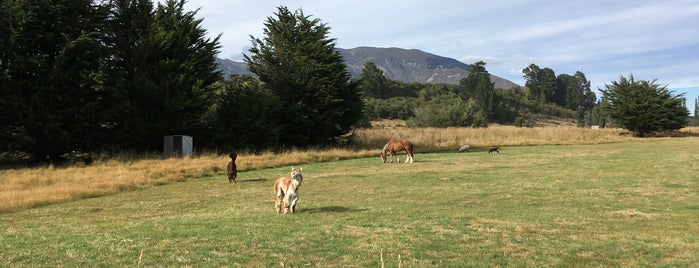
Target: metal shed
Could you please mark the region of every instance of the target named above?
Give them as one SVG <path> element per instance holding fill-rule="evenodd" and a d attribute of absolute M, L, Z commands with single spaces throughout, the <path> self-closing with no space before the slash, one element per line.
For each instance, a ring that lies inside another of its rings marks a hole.
<path fill-rule="evenodd" d="M 164 136 L 164 157 L 179 157 L 188 156 L 192 154 L 193 150 L 193 139 L 191 136 L 183 135 L 173 135 L 169 136 Z"/>

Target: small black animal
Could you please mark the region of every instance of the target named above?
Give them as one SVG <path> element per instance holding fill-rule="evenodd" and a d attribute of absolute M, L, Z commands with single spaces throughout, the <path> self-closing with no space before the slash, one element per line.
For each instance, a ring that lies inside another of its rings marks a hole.
<path fill-rule="evenodd" d="M 235 162 L 237 158 L 237 154 L 236 153 L 232 153 L 228 156 L 231 158 L 231 162 L 227 164 L 227 174 L 229 182 L 230 183 L 236 183 L 237 171 L 236 163 Z"/>
<path fill-rule="evenodd" d="M 497 153 L 499 154 L 500 147 L 496 147 L 498 146 L 489 148 L 488 152 L 489 154 L 493 153 Z"/>

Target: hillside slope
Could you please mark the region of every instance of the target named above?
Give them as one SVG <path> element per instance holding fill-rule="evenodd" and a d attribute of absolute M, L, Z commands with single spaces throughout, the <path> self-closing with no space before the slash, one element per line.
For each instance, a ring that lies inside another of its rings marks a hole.
<path fill-rule="evenodd" d="M 386 78 L 393 80 L 404 82 L 437 83 L 458 84 L 460 80 L 466 77 L 471 69 L 470 65 L 451 58 L 443 57 L 415 49 L 364 47 L 348 49 L 337 48 L 344 58 L 348 70 L 353 78 L 359 78 L 364 64 L 372 62 L 383 71 Z M 220 69 L 224 74 L 224 78 L 228 78 L 230 74 L 252 74 L 248 71 L 245 63 L 233 61 L 228 59 L 216 59 Z M 519 85 L 491 73 L 491 80 L 497 88 L 507 88 L 515 87 Z"/>

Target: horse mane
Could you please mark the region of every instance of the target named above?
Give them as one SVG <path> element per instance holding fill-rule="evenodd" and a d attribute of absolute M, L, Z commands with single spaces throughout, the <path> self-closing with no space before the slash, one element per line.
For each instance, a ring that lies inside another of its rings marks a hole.
<path fill-rule="evenodd" d="M 384 146 L 382 150 L 382 153 L 385 154 L 387 152 L 389 144 L 392 142 L 390 141 L 388 142 L 384 145 Z"/>

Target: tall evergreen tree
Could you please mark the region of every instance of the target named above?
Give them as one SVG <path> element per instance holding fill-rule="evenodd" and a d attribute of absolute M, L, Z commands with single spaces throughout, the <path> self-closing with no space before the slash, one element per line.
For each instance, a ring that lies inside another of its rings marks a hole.
<path fill-rule="evenodd" d="M 560 106 L 573 110 L 577 112 L 577 118 L 578 126 L 582 127 L 589 123 L 589 119 L 592 107 L 593 107 L 596 101 L 596 96 L 590 89 L 590 83 L 582 72 L 578 71 L 573 76 L 566 74 L 559 74 L 556 79 L 557 83 L 556 104 Z"/>
<path fill-rule="evenodd" d="M 541 69 L 540 67 L 534 64 L 532 64 L 523 70 L 525 81 L 525 87 L 529 88 L 533 96 L 534 97 L 542 101 L 549 102 L 554 102 L 556 98 L 556 88 L 557 86 L 555 73 L 552 69 L 548 68 Z"/>
<path fill-rule="evenodd" d="M 362 117 L 363 105 L 357 83 L 350 82 L 350 75 L 346 69 L 341 55 L 335 48 L 335 39 L 328 37 L 330 28 L 318 19 L 312 19 L 300 10 L 292 12 L 286 7 L 279 7 L 274 17 L 268 17 L 265 23 L 264 35 L 262 39 L 251 37 L 252 47 L 249 51 L 251 55 L 243 55 L 250 71 L 256 74 L 262 82 L 278 96 L 284 110 L 279 119 L 282 130 L 281 142 L 288 146 L 301 146 L 325 143 L 349 131 Z"/>
<path fill-rule="evenodd" d="M 560 106 L 571 109 L 576 109 L 580 102 L 579 93 L 578 91 L 580 82 L 577 79 L 577 78 L 568 74 L 559 74 L 556 78 L 557 85 L 556 94 L 558 98 L 556 98 L 555 103 Z"/>
<path fill-rule="evenodd" d="M 204 130 L 203 117 L 213 101 L 213 90 L 211 85 L 221 79 L 221 73 L 217 69 L 215 58 L 220 47 L 218 37 L 213 39 L 206 38 L 206 30 L 201 27 L 202 19 L 196 18 L 196 11 L 184 12 L 184 1 L 169 0 L 159 4 L 156 10 L 152 12 L 152 2 L 148 0 L 120 0 L 115 2 L 113 21 L 114 37 L 113 35 L 114 60 L 119 72 L 118 86 L 123 105 L 115 127 L 122 147 L 140 150 L 160 150 L 163 135 L 180 134 L 202 134 Z"/>
<path fill-rule="evenodd" d="M 103 44 L 105 12 L 88 0 L 38 1 L 2 1 L 0 25 L 2 29 L 0 60 L 3 100 L 0 110 L 2 149 L 25 153 L 37 159 L 42 159 L 47 156 L 53 159 L 59 158 L 69 151 L 88 151 L 100 146 L 101 126 L 105 121 L 104 104 L 106 67 L 104 60 L 106 54 Z"/>
<path fill-rule="evenodd" d="M 493 118 L 496 111 L 495 110 L 497 102 L 497 93 L 494 87 L 494 83 L 491 82 L 489 72 L 485 69 L 486 62 L 480 61 L 471 65 L 471 69 L 466 77 L 460 81 L 460 89 L 467 96 L 474 99 L 477 105 L 483 109 L 483 113 L 488 118 Z"/>
<path fill-rule="evenodd" d="M 656 85 L 654 81 L 645 81 L 647 80 L 636 81 L 633 76 L 628 78 L 621 76 L 619 81 L 613 81 L 612 84 L 606 84 L 605 89 L 601 90 L 603 94 L 603 98 L 609 102 L 608 110 L 613 120 L 621 126 L 633 132 L 637 136 L 642 137 L 650 133 L 661 131 L 676 130 L 686 126 L 687 122 L 688 111 L 684 105 L 684 101 L 683 94 L 675 95 L 665 86 Z"/>
<path fill-rule="evenodd" d="M 586 79 L 586 75 L 578 70 L 575 75 L 574 75 L 578 83 L 578 87 L 575 93 L 571 93 L 571 95 L 576 95 L 578 100 L 577 107 L 570 105 L 569 106 L 570 109 L 576 108 L 577 113 L 578 117 L 578 126 L 583 127 L 591 125 L 592 111 L 597 101 L 597 97 L 595 93 L 591 91 L 590 85 L 590 81 Z M 572 99 L 569 96 L 568 99 Z"/>
<path fill-rule="evenodd" d="M 384 75 L 383 71 L 376 66 L 373 62 L 368 62 L 364 64 L 362 69 L 362 73 L 359 86 L 365 97 L 383 98 L 383 92 L 387 91 L 388 87 L 388 81 Z"/>
<path fill-rule="evenodd" d="M 231 75 L 231 79 L 224 81 L 221 94 L 217 96 L 214 111 L 208 120 L 210 128 L 211 137 L 209 147 L 224 150 L 259 150 L 273 148 L 279 145 L 280 130 L 281 128 L 277 121 L 280 112 L 285 112 L 277 97 L 271 90 L 264 88 L 260 81 L 248 75 Z"/>

